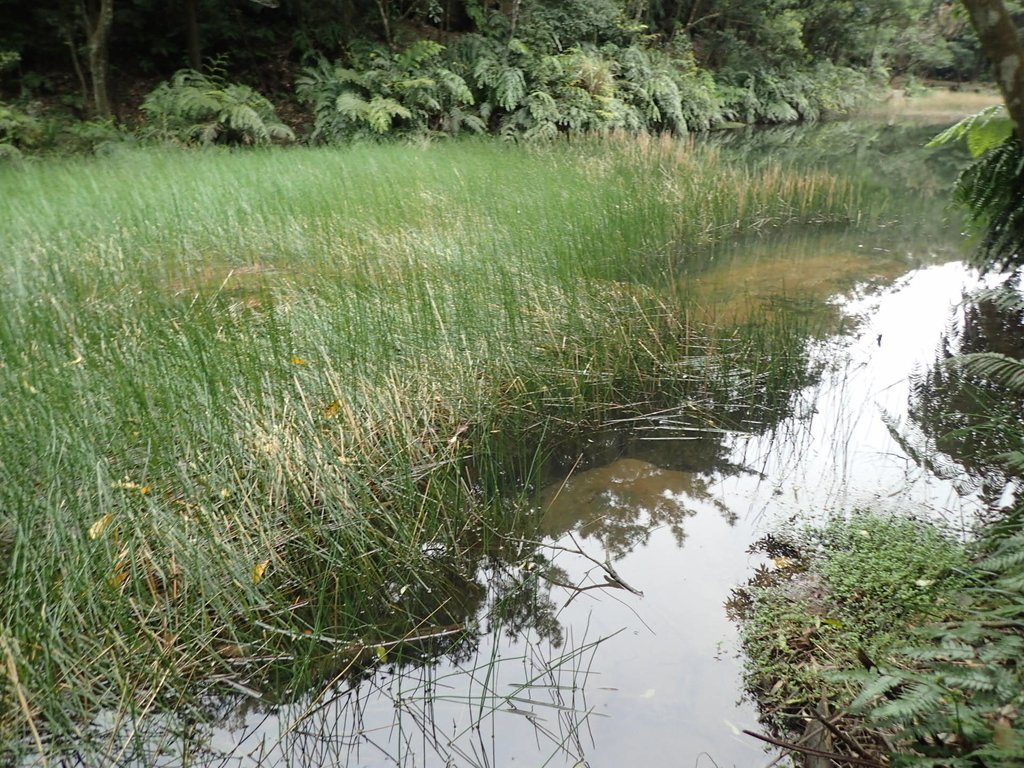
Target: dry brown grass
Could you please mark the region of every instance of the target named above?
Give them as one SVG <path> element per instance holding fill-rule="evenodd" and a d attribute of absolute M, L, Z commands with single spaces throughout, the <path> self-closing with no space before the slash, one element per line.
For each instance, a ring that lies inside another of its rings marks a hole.
<path fill-rule="evenodd" d="M 885 118 L 891 125 L 897 122 L 942 123 L 953 122 L 990 106 L 1000 103 L 1001 98 L 997 90 L 988 85 L 977 84 L 955 88 L 945 87 L 930 88 L 922 95 L 909 95 L 905 89 L 892 89 L 882 101 L 866 106 L 856 113 L 858 117 Z"/>

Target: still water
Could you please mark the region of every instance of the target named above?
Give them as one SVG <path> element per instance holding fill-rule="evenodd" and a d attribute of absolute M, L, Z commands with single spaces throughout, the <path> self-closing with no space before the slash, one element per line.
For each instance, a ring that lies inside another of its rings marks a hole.
<path fill-rule="evenodd" d="M 964 291 L 980 281 L 962 262 L 965 247 L 956 228 L 938 224 L 952 160 L 920 154 L 927 131 L 900 137 L 891 127 L 842 125 L 821 130 L 726 138 L 722 143 L 751 142 L 775 157 L 828 156 L 833 166 L 870 174 L 914 198 L 914 211 L 881 227 L 774 233 L 720 246 L 709 272 L 672 275 L 692 295 L 703 318 L 737 323 L 764 307 L 805 317 L 814 376 L 770 430 L 760 425 L 728 430 L 696 423 L 672 409 L 607 427 L 565 471 L 537 491 L 533 514 L 540 522 L 539 540 L 485 566 L 478 581 L 489 589 L 475 627 L 424 627 L 420 660 L 391 659 L 381 647 L 377 664 L 340 666 L 312 693 L 275 700 L 234 680 L 237 693 L 208 703 L 216 724 L 167 727 L 167 737 L 145 747 L 147 764 L 253 766 L 616 766 L 762 766 L 773 758 L 742 730 L 759 730 L 756 708 L 744 698 L 736 629 L 722 605 L 764 560 L 748 550 L 762 535 L 866 507 L 928 516 L 963 534 L 986 501 L 954 459 L 935 455 L 932 435 L 911 414 L 915 380 L 935 361 L 937 348 L 962 322 Z"/>

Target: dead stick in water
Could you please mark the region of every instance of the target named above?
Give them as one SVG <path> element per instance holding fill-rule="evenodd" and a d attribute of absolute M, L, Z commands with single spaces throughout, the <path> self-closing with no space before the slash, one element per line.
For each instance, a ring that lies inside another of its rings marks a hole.
<path fill-rule="evenodd" d="M 852 756 L 843 755 L 814 749 L 778 739 L 747 730 L 741 731 L 747 735 L 781 748 L 801 753 L 833 760 L 837 762 L 863 766 L 870 768 L 886 768 L 885 764 L 875 761 Z"/>
<path fill-rule="evenodd" d="M 842 741 L 861 757 L 867 760 L 871 759 L 869 755 L 865 749 L 861 747 L 859 743 L 850 736 L 844 733 L 837 728 L 835 724 L 816 710 L 812 710 L 811 714 L 835 736 Z"/>

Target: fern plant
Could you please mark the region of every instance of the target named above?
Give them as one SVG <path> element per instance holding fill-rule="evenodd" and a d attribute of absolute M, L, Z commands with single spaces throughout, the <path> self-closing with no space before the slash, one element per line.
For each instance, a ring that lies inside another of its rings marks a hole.
<path fill-rule="evenodd" d="M 872 77 L 862 71 L 821 61 L 812 68 L 787 68 L 763 69 L 756 72 L 726 71 L 722 73 L 722 88 L 725 104 L 724 110 L 730 118 L 749 123 L 776 123 L 813 122 L 827 114 L 846 112 L 870 96 L 876 87 Z"/>
<path fill-rule="evenodd" d="M 311 139 L 315 142 L 330 143 L 359 138 L 374 138 L 398 134 L 456 134 L 464 130 L 478 132 L 484 129 L 484 122 L 468 108 L 475 102 L 466 80 L 444 64 L 441 55 L 445 47 L 431 40 L 420 40 L 396 54 L 381 48 L 373 48 L 367 55 L 358 57 L 351 67 L 332 64 L 322 59 L 296 80 L 299 98 L 313 107 L 315 123 Z"/>
<path fill-rule="evenodd" d="M 971 226 L 982 234 L 980 245 L 973 257 L 974 264 L 982 269 L 999 271 L 1018 270 L 1024 265 L 1024 144 L 1014 133 L 1013 124 L 1001 105 L 989 108 L 966 118 L 934 137 L 928 146 L 939 146 L 963 140 L 976 160 L 959 175 L 954 190 L 954 201 L 965 209 Z"/>
<path fill-rule="evenodd" d="M 0 102 L 0 160 L 5 158 L 12 159 L 20 157 L 23 150 L 33 148 L 41 142 L 43 127 L 39 119 L 11 105 Z"/>
<path fill-rule="evenodd" d="M 876 725 L 894 731 L 901 765 L 1007 768 L 1024 763 L 1024 667 L 1019 663 L 1024 656 L 1024 532 L 1018 529 L 1012 536 L 990 537 L 983 545 L 981 557 L 969 571 L 974 585 L 966 591 L 963 618 L 918 630 L 916 642 L 901 650 L 897 665 L 868 681 L 855 703 Z"/>
<path fill-rule="evenodd" d="M 278 141 L 290 141 L 295 139 L 293 131 L 279 120 L 273 107 L 267 99 L 248 86 L 226 82 L 218 73 L 204 74 L 188 68 L 174 74 L 170 80 L 161 84 L 146 96 L 141 107 L 147 121 L 143 132 L 151 137 L 188 144 L 208 145 L 213 144 L 260 145 Z"/>

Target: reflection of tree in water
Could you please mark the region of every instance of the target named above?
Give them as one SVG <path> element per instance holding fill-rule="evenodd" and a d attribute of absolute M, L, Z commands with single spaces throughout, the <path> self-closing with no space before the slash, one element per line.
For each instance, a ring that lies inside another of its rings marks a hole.
<path fill-rule="evenodd" d="M 741 153 L 746 157 L 762 158 L 764 163 L 786 161 L 817 168 L 828 166 L 850 179 L 863 179 L 870 189 L 892 190 L 904 195 L 910 190 L 921 196 L 947 200 L 951 183 L 968 158 L 965 151 L 937 152 L 925 146 L 938 130 L 935 125 L 887 124 L 875 121 L 833 121 L 810 127 L 794 125 L 720 132 L 709 139 L 714 143 Z"/>
<path fill-rule="evenodd" d="M 686 536 L 684 525 L 685 519 L 695 514 L 692 502 L 712 503 L 727 515 L 728 509 L 709 492 L 707 479 L 698 473 L 667 470 L 639 459 L 623 458 L 606 465 L 572 475 L 563 482 L 551 485 L 541 493 L 540 506 L 543 513 L 542 529 L 545 534 L 555 537 L 575 529 L 583 538 L 594 537 L 600 541 L 605 551 L 614 559 L 621 558 L 635 548 L 646 543 L 654 530 L 665 527 L 671 531 L 678 545 L 682 547 Z"/>
<path fill-rule="evenodd" d="M 917 436 L 890 425 L 890 430 L 912 458 L 939 476 L 954 480 L 962 493 L 977 493 L 985 505 L 995 506 L 1003 496 L 1009 479 L 999 455 L 1024 448 L 1024 399 L 967 370 L 956 361 L 958 356 L 983 352 L 996 352 L 1017 359 L 1024 359 L 1024 308 L 1019 301 L 1008 301 L 1005 293 L 981 292 L 966 297 L 960 316 L 944 334 L 934 363 L 913 378 L 908 415 L 919 432 Z"/>

